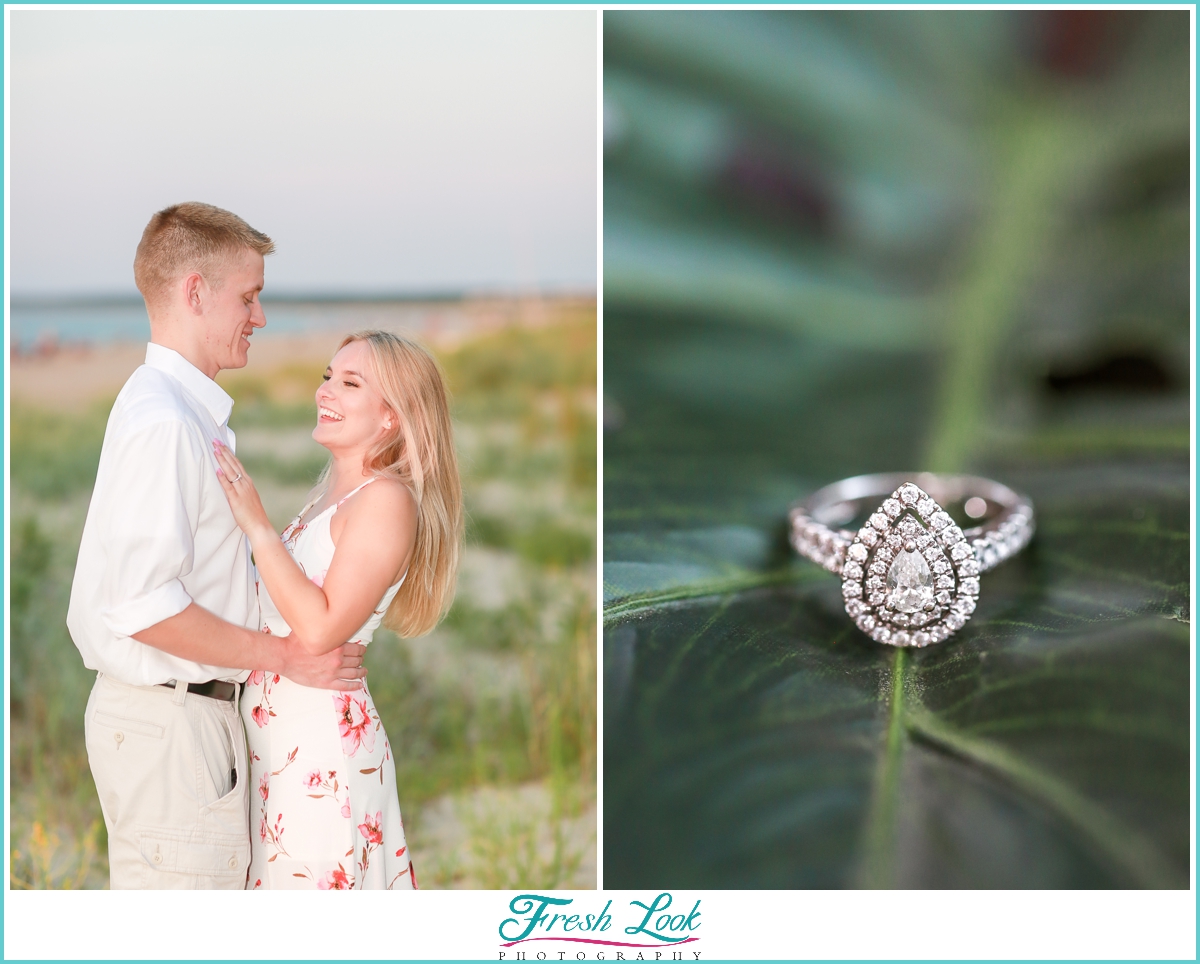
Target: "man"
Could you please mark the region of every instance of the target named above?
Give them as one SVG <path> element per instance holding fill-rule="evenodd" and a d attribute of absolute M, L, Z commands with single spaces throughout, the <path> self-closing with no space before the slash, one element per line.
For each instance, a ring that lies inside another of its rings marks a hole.
<path fill-rule="evenodd" d="M 213 380 L 219 371 L 246 366 L 251 335 L 266 322 L 259 300 L 271 239 L 226 210 L 188 202 L 167 208 L 152 217 L 137 249 L 133 270 L 149 314 L 151 334 L 145 362 L 123 386 L 110 415 L 77 563 L 66 623 L 87 667 L 99 672 L 84 716 L 88 754 L 108 831 L 112 888 L 238 889 L 244 886 L 249 859 L 248 764 L 237 696 L 249 670 L 267 670 L 312 687 L 358 689 L 364 647 L 350 644 L 323 657 L 309 657 L 284 638 L 258 632 L 259 609 L 248 544 L 235 522 L 217 478 L 212 441 L 236 442 L 227 422 L 234 402 Z"/>

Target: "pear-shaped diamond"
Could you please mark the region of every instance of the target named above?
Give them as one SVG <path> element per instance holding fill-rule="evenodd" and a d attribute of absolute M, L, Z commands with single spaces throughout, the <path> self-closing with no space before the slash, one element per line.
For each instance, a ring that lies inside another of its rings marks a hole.
<path fill-rule="evenodd" d="M 889 607 L 903 613 L 915 613 L 934 603 L 934 593 L 931 574 L 928 564 L 921 554 L 915 551 L 899 551 L 896 556 L 888 572 L 887 581 L 889 592 L 887 602 Z"/>
<path fill-rule="evenodd" d="M 921 647 L 945 640 L 964 625 L 976 606 L 980 563 L 971 544 L 945 511 L 915 484 L 905 482 L 858 531 L 846 551 L 842 575 L 846 610 L 863 632 L 882 644 Z"/>

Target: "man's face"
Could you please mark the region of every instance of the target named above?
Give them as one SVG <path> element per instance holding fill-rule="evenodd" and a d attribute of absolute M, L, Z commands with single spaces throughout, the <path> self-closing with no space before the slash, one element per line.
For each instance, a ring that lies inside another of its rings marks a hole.
<path fill-rule="evenodd" d="M 247 363 L 251 336 L 255 329 L 263 327 L 267 323 L 258 297 L 264 285 L 264 260 L 261 254 L 246 248 L 239 256 L 231 259 L 224 269 L 223 281 L 217 289 L 206 285 L 205 308 L 201 316 L 203 351 L 213 375 L 218 370 L 243 368 Z"/>

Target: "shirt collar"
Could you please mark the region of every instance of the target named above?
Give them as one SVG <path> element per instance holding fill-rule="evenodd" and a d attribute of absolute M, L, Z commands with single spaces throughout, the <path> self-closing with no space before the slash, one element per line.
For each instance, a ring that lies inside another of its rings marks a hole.
<path fill-rule="evenodd" d="M 148 343 L 145 361 L 146 365 L 162 371 L 181 383 L 184 388 L 204 405 L 218 425 L 225 426 L 231 413 L 233 400 L 215 381 L 201 372 L 176 351 L 154 343 Z"/>

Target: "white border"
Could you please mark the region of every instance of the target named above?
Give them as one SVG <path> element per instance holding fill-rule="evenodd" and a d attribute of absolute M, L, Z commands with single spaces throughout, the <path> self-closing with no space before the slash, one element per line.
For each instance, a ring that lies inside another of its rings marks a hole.
<path fill-rule="evenodd" d="M 596 543 L 597 567 L 595 605 L 596 609 L 596 794 L 596 848 L 597 888 L 603 888 L 603 740 L 604 700 L 603 585 L 603 496 L 604 407 L 603 384 L 604 355 L 603 346 L 603 222 L 604 200 L 603 159 L 604 146 L 603 73 L 603 12 L 596 9 L 597 46 L 597 115 L 596 148 L 597 192 L 596 301 L 597 335 L 596 366 L 597 394 L 596 429 L 597 489 L 596 516 Z"/>
<path fill-rule="evenodd" d="M 1194 938 L 1187 925 L 1194 921 L 1195 902 L 1189 890 L 1040 892 L 1036 891 L 708 891 L 673 891 L 675 907 L 686 911 L 700 900 L 699 941 L 681 949 L 685 960 L 716 960 L 811 959 L 824 960 L 1083 959 L 1087 960 L 1194 959 Z M 173 892 L 12 892 L 6 899 L 5 957 L 25 959 L 214 959 L 269 960 L 468 959 L 497 961 L 503 948 L 497 931 L 516 892 L 444 891 L 400 895 L 367 891 L 334 905 L 325 893 L 263 892 L 248 898 L 237 892 L 193 892 L 185 900 Z M 615 927 L 601 937 L 635 942 L 621 931 L 632 921 L 630 901 L 652 902 L 658 891 L 552 892 L 575 903 L 571 910 L 594 912 L 611 899 Z M 547 951 L 547 960 L 573 960 L 582 949 L 586 960 L 597 960 L 595 947 L 554 942 L 507 949 L 505 960 L 535 960 L 538 949 Z M 615 961 L 617 949 L 606 946 L 604 960 Z M 623 949 L 628 961 L 638 952 Z"/>
<path fill-rule="evenodd" d="M 688 892 L 703 901 L 702 959 L 915 959 L 976 958 L 1195 959 L 1195 754 L 1191 772 L 1193 862 L 1190 891 L 927 892 L 731 891 Z M 357 958 L 498 959 L 497 929 L 512 892 L 425 892 L 404 896 L 363 893 L 352 911 L 306 894 L 257 894 L 253 911 L 237 894 L 193 893 L 184 904 L 176 894 L 157 892 L 8 892 L 9 814 L 5 807 L 5 957 L 102 959 Z M 1192 113 L 1191 434 L 1191 525 L 1196 528 L 1196 439 L 1195 6 L 1187 5 L 1193 42 L 1191 62 Z M 603 173 L 598 177 L 597 300 L 599 343 L 597 359 L 597 551 L 603 544 Z M 10 11 L 48 8 L 21 3 L 5 6 L 4 330 L 9 345 L 10 84 Z M 329 5 L 68 4 L 54 10 L 277 10 L 388 9 L 377 4 Z M 826 5 L 712 4 L 701 9 L 1048 9 L 1048 4 Z M 4 352 L 4 612 L 8 612 L 10 585 L 10 355 Z M 603 733 L 602 567 L 597 568 L 597 732 Z M 460 10 L 595 10 L 600 22 L 604 4 L 527 4 L 463 4 Z M 598 22 L 597 159 L 603 172 L 603 30 Z M 654 894 L 576 892 L 560 894 L 582 905 L 611 898 L 617 906 Z M 597 802 L 597 864 L 603 866 L 603 792 Z M 1193 624 L 1191 699 L 1193 750 L 1196 701 L 1195 628 Z M 686 9 L 682 4 L 611 5 L 613 10 Z M 1178 4 L 1116 4 L 1106 9 L 1182 9 Z M 8 733 L 9 649 L 5 647 L 5 722 Z M 597 749 L 597 789 L 603 790 L 603 739 Z M 1196 593 L 1197 563 L 1194 544 L 1190 577 L 1193 601 Z M 6 741 L 4 781 L 7 801 L 11 778 Z M 446 10 L 443 4 L 415 4 L 403 9 Z M 713 859 L 720 860 L 720 828 L 715 829 Z"/>
<path fill-rule="evenodd" d="M 1195 606 L 1197 589 L 1196 442 L 1196 403 L 1197 348 L 1196 331 L 1197 316 L 1196 287 L 1196 205 L 1198 200 L 1196 190 L 1196 76 L 1197 14 L 1196 5 L 1191 5 L 1189 20 L 1191 43 L 1190 72 L 1190 105 L 1191 121 L 1190 144 L 1191 204 L 1190 229 L 1190 387 L 1190 504 L 1189 515 L 1191 538 L 1190 569 L 1190 601 L 1189 625 L 1191 648 L 1190 672 L 1191 756 L 1190 790 L 1191 810 L 1190 835 L 1192 856 L 1190 882 L 1190 894 L 1196 896 L 1197 849 L 1196 820 L 1197 801 L 1196 788 L 1196 766 L 1197 744 L 1196 711 L 1197 669 Z M 1196 958 L 1196 906 L 1193 902 L 1191 922 L 1192 938 L 1191 957 Z"/>
<path fill-rule="evenodd" d="M 3 655 L 4 677 L 4 774 L 3 827 L 5 915 L 5 934 L 9 931 L 7 908 L 11 877 L 11 810 L 10 733 L 11 680 L 9 615 L 10 609 L 11 544 L 10 540 L 11 498 L 10 446 L 11 432 L 11 349 L 10 289 L 11 267 L 10 219 L 11 204 L 10 192 L 11 58 L 10 53 L 11 37 L 9 9 L 4 7 L 4 177 L 3 195 L 4 211 L 3 239 L 4 243 L 3 286 L 4 353 L 3 360 L 4 409 L 3 416 L 3 503 L 4 555 L 2 563 L 3 575 L 4 651 Z"/>

